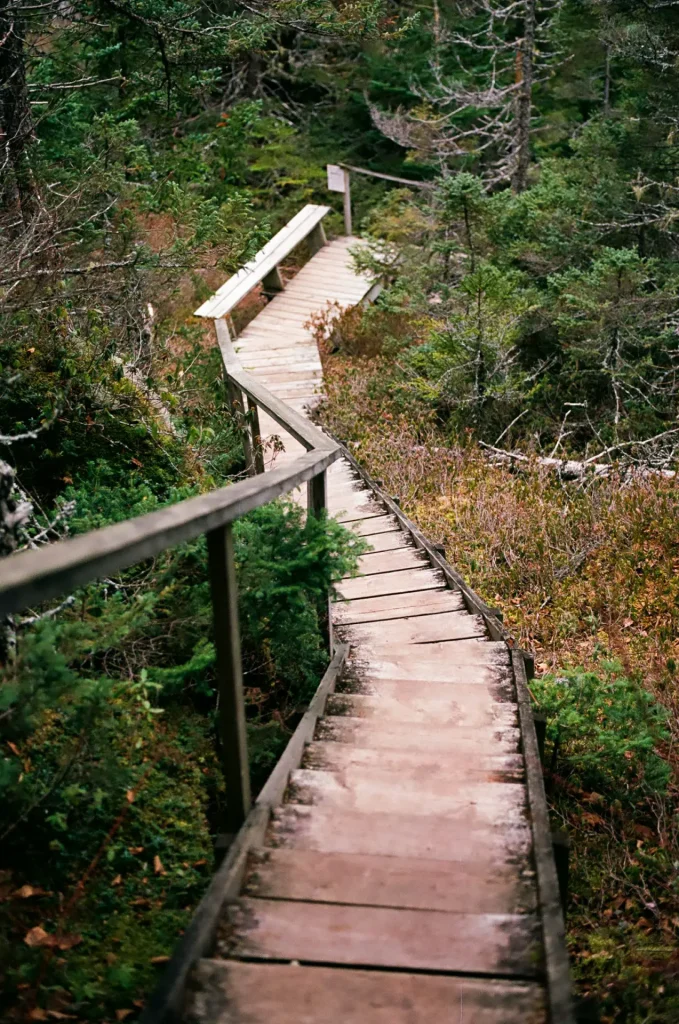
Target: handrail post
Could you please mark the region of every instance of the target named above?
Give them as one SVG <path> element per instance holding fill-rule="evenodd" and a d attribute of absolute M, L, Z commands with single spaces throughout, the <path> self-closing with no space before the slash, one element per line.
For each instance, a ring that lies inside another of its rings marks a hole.
<path fill-rule="evenodd" d="M 256 462 L 252 439 L 248 422 L 246 417 L 243 393 L 226 372 L 230 407 L 235 416 L 242 438 L 247 472 L 250 477 L 256 475 Z"/>
<path fill-rule="evenodd" d="M 218 726 L 227 800 L 225 826 L 227 832 L 238 832 L 251 808 L 251 797 L 241 656 L 237 585 L 235 567 L 232 525 L 228 524 L 206 533 L 213 614 L 218 698 Z"/>
<path fill-rule="evenodd" d="M 307 487 L 307 508 L 308 514 L 319 518 L 327 512 L 327 475 L 325 470 L 308 480 Z M 332 612 L 330 598 L 328 594 L 323 626 L 323 630 L 328 650 L 332 657 L 334 647 L 334 642 L 332 626 Z"/>
<path fill-rule="evenodd" d="M 265 472 L 264 457 L 261 435 L 261 431 L 259 419 L 259 410 L 256 402 L 247 396 L 248 417 L 251 425 L 253 453 L 255 474 L 260 474 Z"/>
<path fill-rule="evenodd" d="M 348 238 L 352 236 L 352 220 L 351 197 L 350 172 L 344 167 L 344 181 L 343 204 L 344 216 L 345 234 Z"/>

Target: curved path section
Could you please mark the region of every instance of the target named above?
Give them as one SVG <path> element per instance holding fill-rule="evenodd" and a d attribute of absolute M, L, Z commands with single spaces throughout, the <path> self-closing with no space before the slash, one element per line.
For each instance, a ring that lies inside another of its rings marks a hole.
<path fill-rule="evenodd" d="M 536 813 L 545 832 L 544 792 L 531 795 L 522 701 L 516 660 L 505 641 L 490 638 L 487 618 L 470 610 L 464 594 L 414 540 L 397 511 L 343 458 L 328 470 L 328 511 L 368 541 L 371 550 L 360 559 L 360 576 L 343 581 L 332 614 L 335 638 L 350 645 L 350 655 L 297 770 L 292 772 L 284 802 L 274 813 L 262 846 L 252 854 L 240 897 L 227 904 L 212 957 L 201 961 L 194 974 L 189 1019 L 212 1024 L 532 1024 L 571 1022 L 560 910 L 541 881 L 540 864 L 554 882 L 551 848 L 538 850 Z M 234 343 L 244 368 L 300 412 L 314 402 L 322 387 L 321 363 L 307 321 L 330 304 L 350 305 L 366 299 L 373 282 L 353 272 L 348 249 L 359 240 L 343 239 L 325 245 L 262 311 Z M 303 449 L 264 415 L 261 436 L 277 434 L 284 449 L 275 456 L 276 465 Z"/>

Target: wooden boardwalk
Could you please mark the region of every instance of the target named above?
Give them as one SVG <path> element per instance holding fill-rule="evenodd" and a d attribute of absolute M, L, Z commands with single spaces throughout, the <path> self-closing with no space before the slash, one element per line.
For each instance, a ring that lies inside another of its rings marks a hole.
<path fill-rule="evenodd" d="M 531 808 L 514 657 L 504 641 L 491 639 L 483 616 L 469 612 L 462 595 L 415 544 L 398 519 L 344 458 L 328 469 L 328 511 L 370 543 L 357 577 L 344 580 L 332 612 L 335 640 L 351 645 L 347 661 L 299 767 L 291 775 L 284 803 L 275 812 L 262 845 L 251 857 L 240 896 L 226 905 L 211 958 L 201 960 L 193 974 L 187 1019 L 212 1024 L 539 1024 L 571 1021 L 568 998 L 549 996 L 549 946 L 554 940 L 536 865 L 545 852 L 536 849 L 536 824 Z M 373 282 L 352 272 L 348 250 L 356 239 L 342 239 L 325 245 L 247 327 L 234 344 L 245 369 L 298 411 L 313 404 L 322 387 L 321 363 L 306 321 L 333 301 L 348 305 L 364 300 Z M 277 434 L 284 445 L 274 464 L 302 451 L 301 446 L 263 414 L 261 436 Z"/>

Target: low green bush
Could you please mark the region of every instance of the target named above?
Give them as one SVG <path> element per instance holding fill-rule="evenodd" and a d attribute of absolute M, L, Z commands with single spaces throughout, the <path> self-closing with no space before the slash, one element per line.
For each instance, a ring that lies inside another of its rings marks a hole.
<path fill-rule="evenodd" d="M 603 662 L 598 672 L 577 668 L 555 675 L 545 675 L 530 684 L 539 709 L 547 715 L 547 734 L 553 745 L 553 764 L 560 758 L 562 766 L 583 788 L 596 789 L 620 799 L 633 799 L 643 792 L 665 793 L 670 776 L 670 766 L 657 750 L 668 738 L 666 711 L 636 679 L 628 678 L 618 662 Z"/>

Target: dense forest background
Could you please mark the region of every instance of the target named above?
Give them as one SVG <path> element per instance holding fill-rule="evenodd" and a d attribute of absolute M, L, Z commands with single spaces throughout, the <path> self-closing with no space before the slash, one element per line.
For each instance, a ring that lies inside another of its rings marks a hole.
<path fill-rule="evenodd" d="M 549 714 L 548 779 L 555 822 L 568 829 L 574 845 L 569 940 L 584 1013 L 603 1021 L 670 1022 L 679 1010 L 679 842 L 676 794 L 678 572 L 676 463 L 679 378 L 677 219 L 679 212 L 679 3 L 663 0 L 454 0 L 397 4 L 383 0 L 214 3 L 197 0 L 98 0 L 44 3 L 0 0 L 0 555 L 101 526 L 238 478 L 245 471 L 239 433 L 226 400 L 210 334 L 191 312 L 307 201 L 337 203 L 325 188 L 325 163 L 344 161 L 413 180 L 409 188 L 353 176 L 354 218 L 388 284 L 376 306 L 318 326 L 329 390 L 322 418 L 429 532 L 537 657 L 536 703 Z M 133 1020 L 206 883 L 223 800 L 214 732 L 213 663 L 204 546 L 198 542 L 0 625 L 1 1012 L 9 1019 Z M 352 566 L 358 551 L 337 524 L 305 523 L 290 505 L 279 502 L 242 522 L 237 538 L 254 782 L 260 785 L 323 670 L 322 596 Z M 342 231 L 338 205 L 328 227 Z"/>

